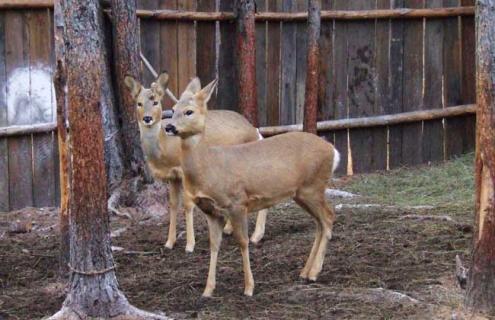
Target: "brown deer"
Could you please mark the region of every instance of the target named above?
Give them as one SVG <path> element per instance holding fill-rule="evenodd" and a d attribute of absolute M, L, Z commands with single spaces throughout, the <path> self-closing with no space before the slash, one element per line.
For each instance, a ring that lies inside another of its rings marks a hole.
<path fill-rule="evenodd" d="M 167 87 L 168 79 L 168 74 L 162 73 L 150 88 L 145 88 L 136 80 L 129 76 L 125 78 L 125 82 L 137 104 L 136 111 L 136 118 L 139 125 L 141 144 L 148 166 L 155 179 L 169 183 L 169 189 L 170 223 L 166 247 L 172 249 L 176 241 L 176 232 L 177 214 L 180 198 L 183 175 L 180 164 L 181 154 L 181 147 L 180 138 L 165 135 L 162 125 L 162 106 L 161 101 Z M 204 118 L 205 134 L 205 143 L 213 145 L 225 145 L 245 143 L 258 140 L 262 138 L 258 130 L 251 125 L 244 117 L 237 113 L 230 111 L 211 111 L 208 117 Z M 190 192 L 184 192 L 183 202 L 185 211 L 186 223 L 186 252 L 193 252 L 195 244 L 193 218 L 194 202 L 186 196 Z M 259 212 L 255 230 L 251 238 L 254 243 L 260 242 L 264 234 L 266 218 L 266 209 Z M 198 78 L 194 78 L 189 84 L 182 95 L 184 99 L 200 91 L 201 85 Z M 231 232 L 231 228 L 227 223 L 225 230 L 226 234 Z"/>
<path fill-rule="evenodd" d="M 317 225 L 314 243 L 305 265 L 300 274 L 301 277 L 315 281 L 321 270 L 328 241 L 332 235 L 332 229 L 335 218 L 334 210 L 327 204 L 324 193 L 328 182 L 339 161 L 340 155 L 331 144 L 313 134 L 298 132 L 283 134 L 263 140 L 232 146 L 210 146 L 205 143 L 205 120 L 208 116 L 207 103 L 216 87 L 216 80 L 195 94 L 182 96 L 174 107 L 172 121 L 166 127 L 167 134 L 181 137 L 182 157 L 181 163 L 184 176 L 184 185 L 189 198 L 206 214 L 209 230 L 211 255 L 208 277 L 203 296 L 208 297 L 212 295 L 216 282 L 216 264 L 222 237 L 222 225 L 225 218 L 232 222 L 234 236 L 238 243 L 242 254 L 245 286 L 244 294 L 250 297 L 253 293 L 254 282 L 250 267 L 247 216 L 249 212 L 270 207 L 290 197 L 316 220 Z"/>

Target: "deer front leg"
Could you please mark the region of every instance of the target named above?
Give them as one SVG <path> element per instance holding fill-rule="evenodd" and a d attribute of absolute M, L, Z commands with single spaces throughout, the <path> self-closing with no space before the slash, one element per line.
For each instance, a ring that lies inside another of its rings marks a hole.
<path fill-rule="evenodd" d="M 251 269 L 250 265 L 249 248 L 248 225 L 247 212 L 244 210 L 238 210 L 237 212 L 233 212 L 231 218 L 233 228 L 233 232 L 234 236 L 238 243 L 241 250 L 243 265 L 244 279 L 245 285 L 244 294 L 247 296 L 252 296 L 254 289 L 254 280 Z"/>
<path fill-rule="evenodd" d="M 255 229 L 250 239 L 253 244 L 258 244 L 261 239 L 263 238 L 265 231 L 265 227 L 268 210 L 267 209 L 263 209 L 258 212 Z"/>
<path fill-rule="evenodd" d="M 211 297 L 216 285 L 216 269 L 218 254 L 220 248 L 222 237 L 222 227 L 223 221 L 221 218 L 214 216 L 210 214 L 206 214 L 209 229 L 210 249 L 210 262 L 208 276 L 207 280 L 206 287 L 202 296 L 205 297 Z"/>
<path fill-rule="evenodd" d="M 180 182 L 176 181 L 171 181 L 169 184 L 169 213 L 170 221 L 169 226 L 168 239 L 164 247 L 171 249 L 174 247 L 176 240 L 176 236 L 177 214 L 179 202 L 180 188 Z"/>
<path fill-rule="evenodd" d="M 194 222 L 194 218 L 193 216 L 195 204 L 194 203 L 185 190 L 184 191 L 184 205 L 185 209 L 186 229 L 186 236 L 187 242 L 185 251 L 191 253 L 194 251 L 195 243 Z"/>

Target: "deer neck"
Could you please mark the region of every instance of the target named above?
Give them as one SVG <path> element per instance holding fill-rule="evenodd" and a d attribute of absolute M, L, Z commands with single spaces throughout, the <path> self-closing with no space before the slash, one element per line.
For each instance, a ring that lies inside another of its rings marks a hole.
<path fill-rule="evenodd" d="M 168 140 L 166 135 L 162 127 L 160 121 L 151 126 L 145 126 L 141 124 L 139 125 L 140 129 L 141 142 L 143 151 L 144 154 L 149 161 L 157 160 L 161 157 L 162 153 L 162 149 L 168 144 Z"/>

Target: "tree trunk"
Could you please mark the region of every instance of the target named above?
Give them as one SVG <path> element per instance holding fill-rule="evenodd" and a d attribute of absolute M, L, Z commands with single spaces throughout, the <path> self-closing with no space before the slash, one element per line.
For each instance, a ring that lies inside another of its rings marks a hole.
<path fill-rule="evenodd" d="M 253 126 L 257 127 L 258 120 L 257 109 L 256 73 L 255 18 L 255 0 L 237 0 L 236 6 L 237 20 L 237 41 L 238 63 L 238 79 L 239 105 L 241 112 L 250 122 Z"/>
<path fill-rule="evenodd" d="M 468 276 L 468 284 L 466 300 L 467 305 L 479 311 L 495 314 L 495 192 L 494 188 L 495 178 L 495 45 L 495 0 L 478 0 L 476 10 L 477 54 L 477 136 L 475 170 L 476 196 L 475 215 L 476 219 L 473 246 L 472 264 Z"/>
<path fill-rule="evenodd" d="M 70 266 L 72 272 L 69 291 L 61 311 L 55 315 L 52 319 L 84 319 L 91 317 L 130 319 L 164 319 L 164 317 L 152 315 L 138 310 L 130 305 L 118 288 L 110 242 L 109 221 L 107 210 L 107 189 L 104 156 L 104 144 L 101 107 L 101 86 L 103 74 L 101 67 L 102 48 L 97 16 L 101 11 L 99 0 L 62 0 L 60 11 L 64 13 L 65 39 L 65 54 L 67 90 L 67 118 L 70 131 L 68 142 L 69 193 L 70 239 Z"/>
<path fill-rule="evenodd" d="M 321 12 L 319 0 L 309 0 L 308 13 L 308 39 L 307 62 L 305 96 L 304 113 L 303 130 L 317 135 L 317 112 L 319 80 L 319 42 L 321 18 Z"/>
<path fill-rule="evenodd" d="M 124 80 L 125 76 L 129 75 L 139 80 L 141 74 L 140 65 L 139 32 L 137 32 L 138 28 L 138 21 L 136 13 L 136 0 L 123 1 L 117 0 L 112 0 L 113 48 L 113 56 L 115 68 L 115 75 L 120 114 L 122 118 L 122 134 L 124 145 L 126 167 L 131 170 L 132 177 L 140 174 L 144 174 L 144 157 L 141 148 L 138 132 L 138 124 L 136 119 L 135 106 L 135 102 L 130 92 L 125 85 Z"/>

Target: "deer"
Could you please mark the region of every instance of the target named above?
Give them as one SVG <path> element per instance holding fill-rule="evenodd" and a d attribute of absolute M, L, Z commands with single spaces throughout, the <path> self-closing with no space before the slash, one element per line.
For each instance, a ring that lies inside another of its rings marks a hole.
<path fill-rule="evenodd" d="M 168 119 L 162 120 L 163 107 L 161 102 L 167 87 L 169 76 L 165 71 L 151 84 L 150 88 L 143 87 L 141 83 L 130 76 L 125 77 L 125 84 L 130 90 L 132 96 L 136 103 L 135 114 L 139 129 L 141 145 L 148 168 L 154 178 L 169 184 L 169 210 L 170 220 L 166 248 L 173 249 L 176 241 L 176 230 L 178 206 L 182 194 L 186 225 L 186 252 L 194 252 L 195 243 L 194 224 L 193 220 L 194 202 L 186 196 L 191 192 L 183 192 L 183 174 L 180 163 L 181 155 L 181 147 L 180 138 L 167 135 L 162 128 L 166 123 Z M 240 144 L 258 140 L 263 138 L 257 129 L 250 124 L 247 119 L 235 112 L 226 110 L 210 111 L 208 118 L 204 117 L 205 135 L 205 143 L 215 145 Z M 250 240 L 255 244 L 259 243 L 264 236 L 267 211 L 262 209 L 258 215 L 255 230 Z M 182 98 L 192 96 L 201 90 L 201 81 L 197 77 L 192 79 L 185 89 Z M 232 225 L 227 221 L 224 231 L 227 235 L 232 233 Z"/>
<path fill-rule="evenodd" d="M 252 297 L 254 289 L 254 280 L 250 266 L 248 228 L 247 219 L 250 212 L 265 209 L 290 198 L 311 215 L 316 222 L 316 229 L 314 243 L 299 277 L 315 282 L 322 269 L 328 241 L 331 237 L 335 214 L 333 207 L 328 204 L 325 197 L 326 186 L 340 160 L 339 152 L 330 143 L 313 134 L 301 132 L 293 132 L 243 144 L 226 146 L 211 146 L 205 143 L 205 121 L 209 113 L 207 104 L 216 86 L 216 79 L 195 94 L 181 97 L 173 107 L 174 111 L 171 121 L 164 127 L 168 135 L 181 137 L 181 163 L 185 188 L 188 195 L 206 216 L 209 230 L 210 252 L 209 270 L 203 297 L 211 297 L 216 285 L 216 270 L 218 255 L 222 239 L 222 227 L 224 218 L 232 222 L 234 237 L 240 248 L 242 257 L 244 278 L 244 295 Z"/>

